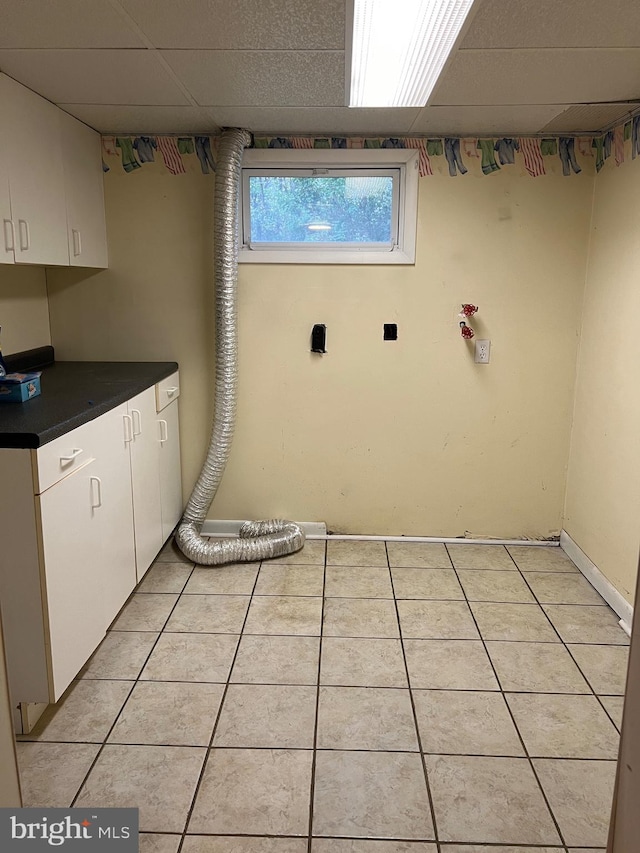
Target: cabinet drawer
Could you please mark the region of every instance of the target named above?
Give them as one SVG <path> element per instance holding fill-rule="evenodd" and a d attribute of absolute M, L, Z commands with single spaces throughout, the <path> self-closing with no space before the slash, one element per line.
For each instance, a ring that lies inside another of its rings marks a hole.
<path fill-rule="evenodd" d="M 174 400 L 178 398 L 180 394 L 179 372 L 176 372 L 160 382 L 156 384 L 156 411 L 159 412 L 161 411 Z"/>
<path fill-rule="evenodd" d="M 37 465 L 37 482 L 35 486 L 36 493 L 40 494 L 53 485 L 83 465 L 99 453 L 100 435 L 100 428 L 97 419 L 85 424 L 54 440 L 40 448 L 36 451 Z"/>

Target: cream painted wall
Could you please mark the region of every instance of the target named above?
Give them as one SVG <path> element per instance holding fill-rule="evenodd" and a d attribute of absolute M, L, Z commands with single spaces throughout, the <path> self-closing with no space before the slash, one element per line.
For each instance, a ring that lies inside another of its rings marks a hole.
<path fill-rule="evenodd" d="M 0 808 L 21 806 L 21 799 L 17 766 L 16 761 L 12 718 L 7 680 L 2 626 L 0 622 Z"/>
<path fill-rule="evenodd" d="M 637 283 L 640 264 L 640 227 L 638 221 L 638 198 L 640 194 L 640 161 L 631 161 L 616 169 L 610 158 L 596 181 L 577 377 L 574 422 L 570 454 L 564 525 L 566 531 L 631 604 L 636 582 L 640 536 L 640 396 L 637 391 L 639 366 L 637 325 L 640 314 L 640 288 Z"/>
<path fill-rule="evenodd" d="M 420 181 L 418 256 L 415 267 L 241 267 L 239 283 L 241 328 L 240 371 L 242 382 L 236 442 L 214 511 L 217 517 L 280 515 L 309 520 L 324 520 L 333 531 L 396 534 L 517 536 L 546 537 L 560 529 L 569 436 L 579 311 L 584 278 L 584 252 L 592 187 L 591 179 L 525 178 L 505 170 L 497 175 L 464 179 L 435 176 Z M 474 365 L 472 347 L 460 338 L 457 313 L 463 300 L 479 304 L 476 335 L 492 339 L 492 364 Z M 308 353 L 309 330 L 315 321 L 328 324 L 327 356 Z M 398 322 L 399 341 L 382 341 L 383 322 Z"/>
<path fill-rule="evenodd" d="M 40 267 L 11 265 L 0 265 L 0 325 L 2 329 L 1 343 L 3 352 L 10 353 L 45 345 L 51 344 L 45 269 Z"/>
<path fill-rule="evenodd" d="M 184 483 L 190 490 L 199 470 L 208 438 L 211 410 L 209 379 L 213 363 L 213 302 L 209 284 L 212 222 L 211 201 L 214 180 L 195 173 L 173 178 L 160 166 L 148 163 L 142 171 L 129 175 L 113 170 L 104 181 L 110 268 L 104 271 L 48 269 L 47 274 L 53 343 L 59 360 L 156 360 L 179 361 L 181 375 L 180 417 Z"/>
<path fill-rule="evenodd" d="M 420 181 L 418 256 L 415 267 L 241 266 L 239 281 L 240 351 L 240 393 L 236 439 L 223 484 L 209 515 L 219 518 L 286 516 L 303 520 L 325 520 L 331 530 L 365 533 L 542 537 L 557 534 L 561 526 L 579 320 L 593 182 L 592 176 L 529 178 L 512 168 L 491 176 L 431 177 Z M 212 348 L 210 277 L 210 206 L 213 183 L 199 174 L 168 176 L 160 167 L 147 166 L 130 176 L 113 169 L 105 180 L 111 268 L 94 274 L 53 269 L 48 275 L 53 340 L 60 358 L 177 359 L 182 371 L 181 419 L 185 489 L 190 489 L 201 464 L 208 436 Z M 480 304 L 476 334 L 492 339 L 492 363 L 474 366 L 471 347 L 460 338 L 457 313 L 463 300 Z M 321 357 L 309 354 L 309 332 L 316 321 L 328 324 L 328 355 Z M 399 341 L 382 342 L 382 323 L 398 322 Z"/>

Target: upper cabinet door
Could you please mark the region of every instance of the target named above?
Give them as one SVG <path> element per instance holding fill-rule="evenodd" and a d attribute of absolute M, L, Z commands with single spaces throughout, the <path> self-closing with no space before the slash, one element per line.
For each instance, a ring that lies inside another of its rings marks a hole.
<path fill-rule="evenodd" d="M 65 112 L 59 110 L 59 115 L 66 194 L 69 260 L 71 266 L 107 268 L 107 248 L 100 135 Z"/>
<path fill-rule="evenodd" d="M 2 168 L 8 170 L 13 228 L 15 236 L 15 262 L 20 263 L 56 265 L 69 265 L 63 162 L 58 113 L 58 108 L 5 75 L 0 75 L 0 121 L 6 129 L 4 157 L 9 157 Z"/>
<path fill-rule="evenodd" d="M 0 155 L 0 224 L 2 227 L 0 234 L 0 264 L 11 264 L 15 263 L 14 255 L 15 237 L 13 224 L 11 216 L 11 211 L 8 174 L 4 166 L 3 160 Z M 2 141 L 0 139 L 0 150 Z"/>
<path fill-rule="evenodd" d="M 0 232 L 0 264 L 14 264 L 14 249 L 15 239 L 11 214 L 9 179 L 9 169 L 10 155 L 8 150 L 9 138 L 9 130 L 5 120 L 0 120 L 0 224 L 3 228 Z M 0 114 L 4 119 L 1 100 L 0 102 Z"/>

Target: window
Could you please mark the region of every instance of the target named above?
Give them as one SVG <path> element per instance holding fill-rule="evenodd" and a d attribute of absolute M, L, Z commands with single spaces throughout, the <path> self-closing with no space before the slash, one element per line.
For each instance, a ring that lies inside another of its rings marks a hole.
<path fill-rule="evenodd" d="M 239 262 L 286 263 L 414 264 L 417 197 L 418 155 L 414 150 L 375 150 L 246 150 L 243 162 Z"/>

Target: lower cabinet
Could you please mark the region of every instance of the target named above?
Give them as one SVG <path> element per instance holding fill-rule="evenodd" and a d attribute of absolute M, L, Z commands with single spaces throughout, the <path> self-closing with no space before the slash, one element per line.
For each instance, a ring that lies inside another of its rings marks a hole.
<path fill-rule="evenodd" d="M 99 432 L 100 456 L 90 461 L 37 497 L 40 518 L 46 587 L 46 615 L 48 623 L 51 660 L 50 699 L 57 700 L 95 649 L 136 584 L 131 488 L 128 473 L 129 464 L 128 453 L 117 429 L 119 419 L 110 412 L 95 422 Z"/>
<path fill-rule="evenodd" d="M 173 531 L 181 516 L 183 507 L 182 497 L 178 410 L 179 383 L 177 372 L 154 388 L 149 388 L 129 401 L 125 421 L 125 430 L 130 444 L 137 581 L 141 580 L 161 547 Z M 158 391 L 167 385 L 173 390 L 171 402 L 164 402 Z"/>
<path fill-rule="evenodd" d="M 47 697 L 56 702 L 103 636 L 106 628 L 102 589 L 102 555 L 99 550 L 104 538 L 102 534 L 103 521 L 99 512 L 100 489 L 96 461 L 92 460 L 51 488 L 38 498 L 45 569 L 46 598 L 43 603 L 47 619 L 51 659 L 51 682 Z M 46 702 L 46 694 L 42 693 L 35 699 Z"/>
<path fill-rule="evenodd" d="M 164 542 L 163 535 L 161 507 L 159 458 L 160 446 L 158 428 L 156 421 L 155 388 L 149 388 L 128 402 L 128 416 L 126 420 L 126 429 L 130 431 L 131 472 L 137 577 L 140 581 Z"/>
<path fill-rule="evenodd" d="M 166 541 L 180 520 L 183 508 L 181 477 L 180 442 L 178 411 L 178 402 L 175 400 L 158 414 L 157 419 L 159 433 L 160 465 L 159 463 L 162 531 L 162 540 Z"/>
<path fill-rule="evenodd" d="M 154 386 L 129 401 L 36 450 L 0 449 L 0 467 L 5 475 L 0 482 L 0 511 L 6 536 L 0 568 L 0 601 L 4 623 L 11 704 L 56 702 L 100 643 L 110 625 L 176 525 L 182 510 L 177 399 L 158 412 Z M 16 714 L 16 727 L 24 732 L 28 713 Z"/>

